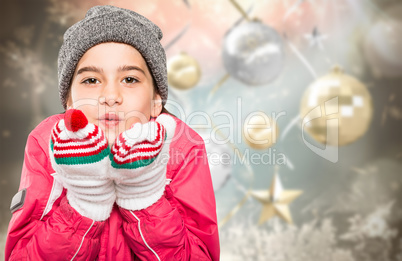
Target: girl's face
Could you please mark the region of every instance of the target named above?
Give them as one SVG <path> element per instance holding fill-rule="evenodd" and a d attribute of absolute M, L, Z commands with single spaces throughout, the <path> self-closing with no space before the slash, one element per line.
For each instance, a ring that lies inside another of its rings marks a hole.
<path fill-rule="evenodd" d="M 89 122 L 99 126 L 105 133 L 110 145 L 114 143 L 116 137 L 122 132 L 130 128 L 133 124 L 138 122 L 145 123 L 149 121 L 151 116 L 156 117 L 160 114 L 162 109 L 161 98 L 159 94 L 154 93 L 153 80 L 146 63 L 141 54 L 133 46 L 121 43 L 110 42 L 97 45 L 89 49 L 80 60 L 73 75 L 70 91 L 67 103 L 68 108 L 73 108 L 81 110 L 88 119 Z"/>

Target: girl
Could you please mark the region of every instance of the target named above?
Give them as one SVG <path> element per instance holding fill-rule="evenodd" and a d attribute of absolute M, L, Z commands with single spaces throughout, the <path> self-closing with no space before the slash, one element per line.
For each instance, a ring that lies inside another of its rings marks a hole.
<path fill-rule="evenodd" d="M 219 244 L 215 202 L 209 168 L 204 143 L 201 137 L 183 122 L 169 113 L 164 107 L 167 97 L 167 78 L 165 53 L 160 43 L 162 32 L 157 26 L 144 17 L 132 11 L 112 6 L 95 6 L 88 11 L 84 19 L 70 27 L 65 33 L 58 60 L 59 70 L 59 92 L 65 113 L 48 117 L 30 133 L 27 142 L 19 192 L 14 196 L 11 206 L 13 214 L 8 231 L 5 260 L 219 260 Z"/>

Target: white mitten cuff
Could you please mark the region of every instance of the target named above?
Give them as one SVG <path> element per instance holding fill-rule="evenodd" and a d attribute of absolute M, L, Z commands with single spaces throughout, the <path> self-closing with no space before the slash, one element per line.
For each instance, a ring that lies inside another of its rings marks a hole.
<path fill-rule="evenodd" d="M 115 188 L 113 182 L 109 180 L 105 184 L 100 187 L 77 187 L 72 185 L 66 180 L 63 177 L 56 174 L 54 176 L 58 182 L 62 183 L 67 190 L 67 198 L 70 204 L 76 211 L 82 215 L 95 221 L 103 221 L 109 218 L 114 203 L 116 198 L 115 192 Z M 86 189 L 86 193 L 78 192 L 76 191 L 82 191 Z M 97 194 L 89 194 L 94 191 Z"/>

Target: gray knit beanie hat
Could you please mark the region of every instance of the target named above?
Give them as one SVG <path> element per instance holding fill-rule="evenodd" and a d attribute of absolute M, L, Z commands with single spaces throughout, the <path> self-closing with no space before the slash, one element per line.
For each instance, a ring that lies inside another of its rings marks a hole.
<path fill-rule="evenodd" d="M 86 14 L 84 19 L 71 26 L 64 34 L 63 43 L 60 49 L 58 59 L 58 72 L 59 94 L 64 109 L 66 109 L 67 97 L 68 92 L 74 72 L 79 61 L 86 51 L 97 44 L 105 42 L 118 42 L 128 44 L 134 47 L 141 53 L 145 60 L 155 81 L 157 88 L 162 99 L 162 105 L 166 103 L 168 95 L 168 91 L 166 61 L 166 54 L 160 42 L 163 35 L 159 27 L 143 16 L 135 12 L 130 10 L 108 5 L 102 6 L 95 6 L 89 9 Z"/>

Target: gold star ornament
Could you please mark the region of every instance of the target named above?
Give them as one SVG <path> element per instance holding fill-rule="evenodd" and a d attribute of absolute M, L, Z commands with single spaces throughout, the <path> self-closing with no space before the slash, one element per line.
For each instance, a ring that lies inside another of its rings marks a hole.
<path fill-rule="evenodd" d="M 270 188 L 269 190 L 257 190 L 251 191 L 251 196 L 263 204 L 263 208 L 260 217 L 259 221 L 259 225 L 263 223 L 274 216 L 278 216 L 283 219 L 290 224 L 293 223 L 291 215 L 289 208 L 289 204 L 297 198 L 303 193 L 301 190 L 284 190 L 280 180 L 277 174 L 275 174 Z"/>

